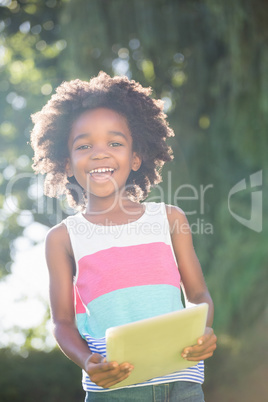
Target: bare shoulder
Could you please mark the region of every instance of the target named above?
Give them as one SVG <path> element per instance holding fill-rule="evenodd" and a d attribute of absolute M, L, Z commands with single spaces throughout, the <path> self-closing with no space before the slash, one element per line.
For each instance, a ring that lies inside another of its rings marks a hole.
<path fill-rule="evenodd" d="M 170 233 L 175 235 L 178 234 L 183 233 L 188 234 L 192 231 L 190 231 L 190 226 L 186 216 L 183 210 L 180 208 L 176 206 L 170 205 L 166 205 L 166 211 L 169 223 L 170 229 Z"/>
<path fill-rule="evenodd" d="M 49 230 L 46 237 L 46 253 L 47 255 L 53 253 L 57 250 L 57 254 L 61 254 L 63 253 L 70 257 L 71 258 L 73 258 L 73 253 L 70 238 L 67 229 L 66 225 L 64 223 L 60 223 Z"/>
<path fill-rule="evenodd" d="M 47 234 L 46 239 L 47 242 L 62 241 L 66 240 L 69 237 L 67 229 L 65 224 L 63 223 L 61 223 L 53 227 L 49 230 Z"/>
<path fill-rule="evenodd" d="M 59 223 L 61 224 L 56 225 L 49 230 L 46 237 L 46 243 L 51 244 L 52 244 L 55 242 L 56 242 L 58 246 L 61 243 L 66 245 L 66 243 L 69 243 L 70 245 L 70 240 L 66 225 L 63 223 Z"/>

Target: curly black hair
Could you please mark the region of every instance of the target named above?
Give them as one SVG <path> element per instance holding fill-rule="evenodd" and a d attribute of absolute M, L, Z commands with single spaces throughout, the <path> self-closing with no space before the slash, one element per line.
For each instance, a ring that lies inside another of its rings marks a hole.
<path fill-rule="evenodd" d="M 161 169 L 165 162 L 169 161 L 173 158 L 171 149 L 166 142 L 166 138 L 174 135 L 173 131 L 169 126 L 163 111 L 163 101 L 150 98 L 152 88 L 144 88 L 138 83 L 125 77 L 117 76 L 113 78 L 101 71 L 97 77 L 92 78 L 89 82 L 77 79 L 69 82 L 64 82 L 57 88 L 56 92 L 41 110 L 31 116 L 34 126 L 31 135 L 31 144 L 34 150 L 33 167 L 36 173 L 46 174 L 44 189 L 46 196 L 57 197 L 62 194 L 66 194 L 69 205 L 76 209 L 84 209 L 86 202 L 86 194 L 74 177 L 68 178 L 66 171 L 66 163 L 69 157 L 68 140 L 73 123 L 85 111 L 102 107 L 114 110 L 126 118 L 132 136 L 133 150 L 138 154 L 142 161 L 139 171 L 131 171 L 126 184 L 128 196 L 137 201 L 145 199 L 149 192 L 151 186 L 158 184 L 161 180 Z"/>

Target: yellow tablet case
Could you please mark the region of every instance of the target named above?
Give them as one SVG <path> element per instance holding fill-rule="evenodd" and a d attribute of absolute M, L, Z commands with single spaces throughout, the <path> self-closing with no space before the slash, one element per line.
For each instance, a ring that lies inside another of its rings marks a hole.
<path fill-rule="evenodd" d="M 169 374 L 195 365 L 198 363 L 185 360 L 181 356 L 182 350 L 186 347 L 196 344 L 198 338 L 203 335 L 205 330 L 208 310 L 208 303 L 203 303 L 182 310 L 166 314 L 124 325 L 107 329 L 106 333 L 107 351 L 107 361 L 117 361 L 119 364 L 125 362 L 132 364 L 134 368 L 129 377 L 110 388 L 118 388 L 129 385 L 140 383 L 153 378 Z"/>

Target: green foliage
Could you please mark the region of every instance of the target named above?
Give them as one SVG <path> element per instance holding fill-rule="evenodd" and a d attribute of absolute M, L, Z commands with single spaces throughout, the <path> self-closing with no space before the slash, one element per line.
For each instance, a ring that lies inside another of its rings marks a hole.
<path fill-rule="evenodd" d="M 223 216 L 226 232 L 223 234 L 221 246 L 216 248 L 212 260 L 213 269 L 208 276 L 207 281 L 213 297 L 216 308 L 215 321 L 214 325 L 218 329 L 219 333 L 228 333 L 237 336 L 245 329 L 251 326 L 267 308 L 267 293 L 268 273 L 267 268 L 268 264 L 267 247 L 264 241 L 260 241 L 260 237 L 259 233 L 251 232 L 247 233 L 243 230 L 234 230 L 234 226 L 225 214 Z M 262 235 L 265 239 L 268 235 L 267 226 L 265 224 Z"/>
<path fill-rule="evenodd" d="M 0 6 L 0 47 L 1 51 L 0 66 L 0 139 L 1 143 L 0 154 L 0 215 L 1 223 L 0 227 L 1 243 L 0 277 L 10 273 L 12 244 L 13 239 L 23 234 L 24 228 L 18 222 L 18 217 L 22 211 L 26 210 L 35 215 L 35 201 L 27 194 L 27 190 L 34 181 L 31 165 L 32 152 L 29 142 L 31 126 L 30 115 L 41 108 L 47 100 L 53 89 L 63 80 L 58 68 L 58 63 L 61 53 L 66 46 L 66 41 L 61 37 L 58 16 L 62 1 L 41 1 L 35 0 L 30 3 L 25 1 L 14 1 L 4 2 L 7 6 Z M 12 188 L 12 193 L 8 190 Z"/>
<path fill-rule="evenodd" d="M 15 355 L 8 349 L 0 349 L 0 369 L 1 373 L 0 380 L 0 398 L 1 402 L 34 402 L 38 401 L 43 402 L 58 402 L 67 401 L 65 402 L 82 401 L 84 398 L 84 393 L 81 386 L 81 370 L 66 358 L 59 350 L 55 350 L 49 353 L 31 351 L 27 357 L 23 357 L 19 355 Z"/>

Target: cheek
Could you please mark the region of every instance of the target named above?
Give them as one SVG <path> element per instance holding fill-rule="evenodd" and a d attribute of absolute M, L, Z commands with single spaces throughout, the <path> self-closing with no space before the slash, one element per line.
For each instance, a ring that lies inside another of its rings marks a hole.
<path fill-rule="evenodd" d="M 81 166 L 85 163 L 86 157 L 86 155 L 81 153 L 73 153 L 72 156 L 72 165 L 74 169 L 77 166 Z"/>
<path fill-rule="evenodd" d="M 83 167 L 83 163 L 82 165 L 81 160 L 77 160 L 73 159 L 72 161 L 71 168 L 72 175 L 76 177 L 81 176 L 81 174 L 82 174 L 84 170 Z"/>

